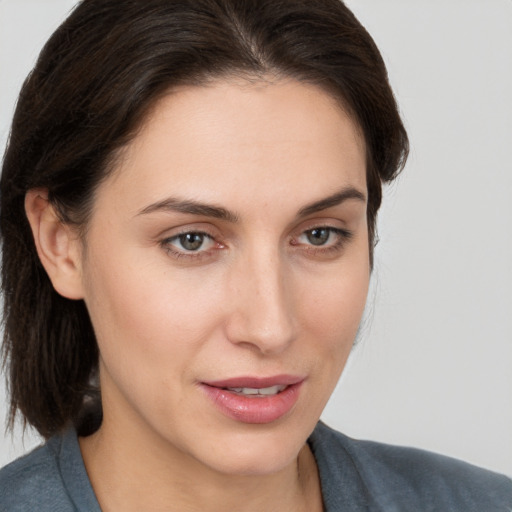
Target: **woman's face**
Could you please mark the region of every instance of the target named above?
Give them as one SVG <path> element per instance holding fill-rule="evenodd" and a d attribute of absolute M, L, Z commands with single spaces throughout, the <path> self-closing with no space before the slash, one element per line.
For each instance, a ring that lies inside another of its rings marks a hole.
<path fill-rule="evenodd" d="M 365 145 L 355 125 L 331 97 L 316 87 L 292 81 L 270 83 L 217 82 L 207 87 L 183 87 L 161 101 L 131 144 L 124 151 L 114 173 L 98 188 L 81 263 L 83 292 L 100 348 L 100 375 L 104 408 L 104 428 L 115 432 L 119 439 L 137 439 L 138 446 L 152 446 L 224 473 L 262 474 L 277 471 L 293 461 L 316 423 L 344 367 L 363 313 L 369 278 L 369 254 L 366 215 Z"/>

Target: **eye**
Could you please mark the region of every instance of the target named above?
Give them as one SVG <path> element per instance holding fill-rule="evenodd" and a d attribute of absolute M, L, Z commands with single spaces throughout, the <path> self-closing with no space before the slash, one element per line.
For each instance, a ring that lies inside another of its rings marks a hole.
<path fill-rule="evenodd" d="M 342 245 L 344 241 L 350 239 L 351 233 L 342 229 L 331 227 L 315 227 L 304 232 L 297 238 L 297 242 L 301 244 L 310 245 L 317 247 L 337 247 Z"/>
<path fill-rule="evenodd" d="M 328 242 L 331 235 L 331 231 L 327 228 L 317 228 L 310 230 L 306 231 L 304 234 L 308 242 L 315 246 L 324 245 Z"/>
<path fill-rule="evenodd" d="M 200 253 L 206 251 L 214 246 L 215 242 L 211 236 L 202 232 L 186 232 L 166 239 L 161 243 L 171 252 L 180 254 L 193 253 Z"/>

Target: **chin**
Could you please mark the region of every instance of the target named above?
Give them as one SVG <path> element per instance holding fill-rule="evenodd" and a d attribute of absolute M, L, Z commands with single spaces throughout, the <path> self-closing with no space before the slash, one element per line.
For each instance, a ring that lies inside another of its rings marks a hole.
<path fill-rule="evenodd" d="M 207 441 L 204 437 L 200 444 L 195 446 L 195 456 L 198 460 L 218 473 L 243 476 L 268 475 L 277 473 L 285 469 L 297 459 L 299 453 L 304 446 L 316 422 L 301 427 L 300 422 L 294 421 L 292 427 L 289 421 L 272 424 L 260 425 L 252 425 L 238 424 L 215 435 L 210 431 Z"/>
<path fill-rule="evenodd" d="M 263 448 L 260 446 L 251 447 L 243 449 L 237 445 L 235 446 L 221 457 L 214 460 L 210 461 L 210 467 L 219 473 L 227 475 L 252 476 L 262 476 L 275 474 L 282 471 L 295 461 L 304 443 L 301 442 L 292 447 L 288 447 L 268 445 Z"/>

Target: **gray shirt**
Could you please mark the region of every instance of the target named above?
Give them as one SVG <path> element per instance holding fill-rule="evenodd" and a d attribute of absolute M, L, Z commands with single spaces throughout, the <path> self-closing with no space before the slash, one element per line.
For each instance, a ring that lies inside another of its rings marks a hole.
<path fill-rule="evenodd" d="M 359 511 L 384 512 L 442 512 L 512 512 L 512 479 L 450 458 L 419 450 L 351 439 L 319 422 L 309 440 L 319 469 L 325 512 Z M 75 431 L 71 429 L 62 435 L 53 437 L 44 445 L 0 470 L 0 512 L 6 512 L 101 512 L 86 472 Z"/>

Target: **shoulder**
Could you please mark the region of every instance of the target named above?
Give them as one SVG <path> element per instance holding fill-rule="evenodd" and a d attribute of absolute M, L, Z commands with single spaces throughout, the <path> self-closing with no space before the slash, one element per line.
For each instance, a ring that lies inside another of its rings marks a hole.
<path fill-rule="evenodd" d="M 318 464 L 322 482 L 327 494 L 332 494 L 332 499 L 337 500 L 342 488 L 345 494 L 348 481 L 351 489 L 357 489 L 357 495 L 351 498 L 367 510 L 413 510 L 432 511 L 443 510 L 473 512 L 512 511 L 512 480 L 506 477 L 448 457 L 421 450 L 367 441 L 354 440 L 319 423 L 309 441 Z"/>
<path fill-rule="evenodd" d="M 40 447 L 9 464 L 0 470 L 0 510 L 12 512 L 32 510 L 59 512 L 75 511 L 75 509 L 68 496 L 62 477 L 60 465 L 60 453 L 62 449 L 63 437 L 56 436 Z"/>

